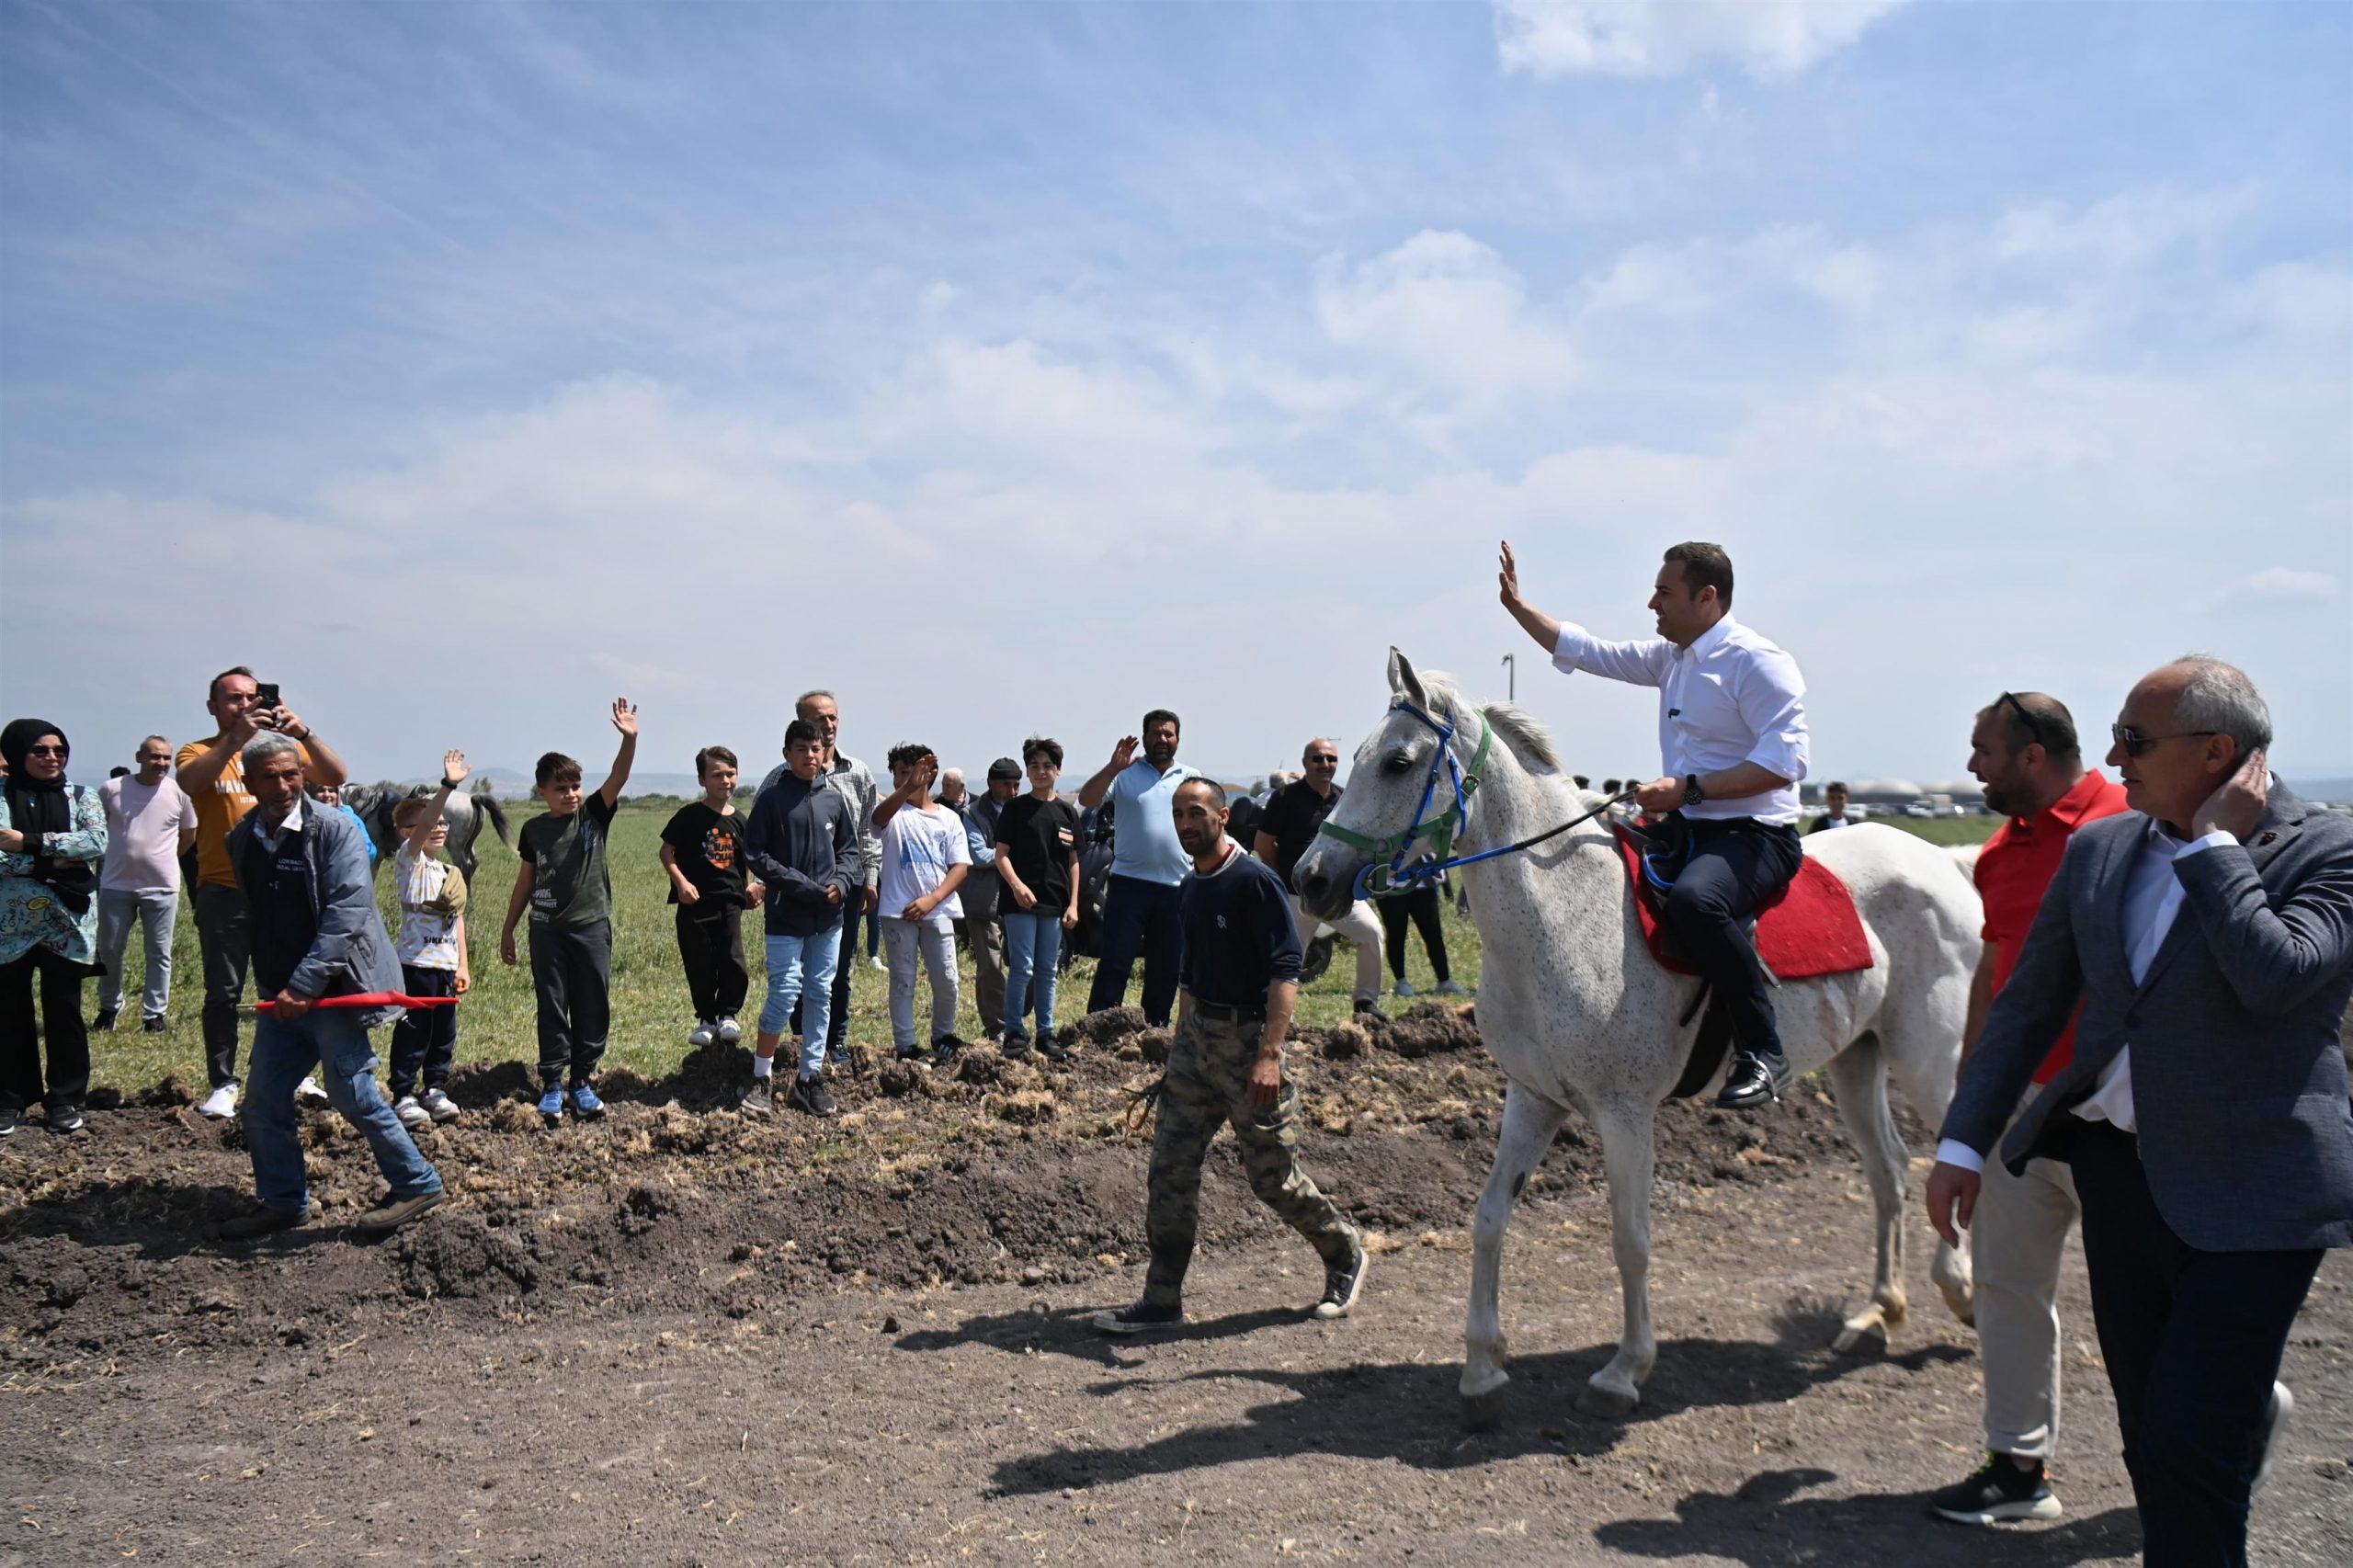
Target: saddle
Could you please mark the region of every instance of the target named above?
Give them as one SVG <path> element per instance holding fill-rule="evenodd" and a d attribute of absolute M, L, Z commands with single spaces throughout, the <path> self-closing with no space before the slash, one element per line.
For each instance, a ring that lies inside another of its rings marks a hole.
<path fill-rule="evenodd" d="M 1870 969 L 1875 962 L 1851 893 L 1836 875 L 1808 856 L 1792 881 L 1744 924 L 1771 983 Z M 1629 875 L 1645 943 L 1654 960 L 1672 972 L 1698 976 L 1701 972 L 1679 949 L 1662 917 L 1663 905 L 1691 850 L 1692 829 L 1679 812 L 1638 824 L 1621 820 L 1611 824 Z M 1700 1017 L 1689 1059 L 1672 1094 L 1688 1098 L 1709 1084 L 1730 1049 L 1732 1031 L 1728 1010 L 1705 980 L 1677 1023 L 1682 1027 Z"/>

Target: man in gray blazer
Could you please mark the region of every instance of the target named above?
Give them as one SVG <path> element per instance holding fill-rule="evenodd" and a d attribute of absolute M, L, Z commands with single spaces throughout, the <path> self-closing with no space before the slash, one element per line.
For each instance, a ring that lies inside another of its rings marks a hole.
<path fill-rule="evenodd" d="M 2327 1247 L 2353 1245 L 2353 1111 L 2337 1030 L 2353 989 L 2353 817 L 2313 809 L 2268 774 L 2268 708 L 2242 671 L 2194 654 L 2146 676 L 2125 699 L 2107 761 L 2120 771 L 2131 810 L 2079 830 L 2048 889 L 2010 983 L 1995 1001 L 1947 1118 L 1927 1198 L 1932 1224 L 1949 1241 L 1970 1222 L 1985 1156 L 1995 1148 L 2014 1173 L 2039 1156 L 2072 1165 L 2097 1320 L 2151 1564 L 2244 1564 L 2250 1493 L 2291 1402 L 2276 1379 L 2289 1330 Z M 2081 1001 L 2075 1060 L 2002 1131 L 2037 1065 Z"/>

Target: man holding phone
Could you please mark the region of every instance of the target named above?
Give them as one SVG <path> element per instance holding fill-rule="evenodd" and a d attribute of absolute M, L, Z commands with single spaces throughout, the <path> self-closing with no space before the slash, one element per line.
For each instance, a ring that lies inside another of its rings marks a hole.
<path fill-rule="evenodd" d="M 217 724 L 215 736 L 182 746 L 176 758 L 176 782 L 194 803 L 197 825 L 198 876 L 189 890 L 197 923 L 205 983 L 202 1024 L 210 1091 L 199 1108 L 208 1118 L 233 1116 L 237 1102 L 238 1016 L 252 957 L 247 902 L 236 881 L 227 845 L 228 834 L 255 808 L 255 799 L 246 787 L 239 754 L 247 742 L 265 730 L 285 734 L 299 745 L 304 779 L 322 786 L 340 786 L 348 779 L 347 766 L 301 718 L 283 705 L 277 683 L 260 683 L 249 668 L 239 665 L 212 678 L 205 705 Z M 312 1104 L 325 1103 L 326 1096 L 308 1075 L 298 1089 L 298 1098 Z"/>

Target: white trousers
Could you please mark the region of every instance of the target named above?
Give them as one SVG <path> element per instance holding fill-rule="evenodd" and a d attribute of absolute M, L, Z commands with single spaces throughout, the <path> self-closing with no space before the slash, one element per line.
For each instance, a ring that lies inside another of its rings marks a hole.
<path fill-rule="evenodd" d="M 1290 899 L 1298 937 L 1303 949 L 1315 934 L 1319 924 L 1329 924 L 1338 936 L 1355 949 L 1357 972 L 1353 995 L 1357 1000 L 1377 1001 L 1382 991 L 1382 946 L 1385 933 L 1370 903 L 1357 900 L 1341 917 L 1325 922 L 1308 913 L 1296 894 Z"/>

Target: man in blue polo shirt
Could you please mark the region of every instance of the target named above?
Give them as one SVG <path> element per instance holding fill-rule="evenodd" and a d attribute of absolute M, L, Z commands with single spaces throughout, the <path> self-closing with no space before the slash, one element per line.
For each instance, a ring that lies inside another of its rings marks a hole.
<path fill-rule="evenodd" d="M 1313 1246 L 1325 1266 L 1325 1288 L 1313 1315 L 1326 1320 L 1347 1315 L 1360 1293 L 1368 1256 L 1358 1233 L 1296 1165 L 1299 1092 L 1282 1074 L 1282 1048 L 1295 1003 L 1302 955 L 1288 891 L 1273 870 L 1227 837 L 1224 791 L 1211 780 L 1194 778 L 1175 787 L 1172 823 L 1192 869 L 1180 894 L 1184 940 L 1182 1006 L 1162 1086 L 1148 1183 L 1147 1233 L 1151 1256 L 1142 1301 L 1093 1320 L 1101 1332 L 1127 1336 L 1182 1322 L 1181 1290 L 1196 1241 L 1200 1166 L 1221 1124 L 1233 1126 L 1254 1193 Z"/>
<path fill-rule="evenodd" d="M 1136 734 L 1121 738 L 1109 761 L 1079 789 L 1081 809 L 1095 810 L 1108 798 L 1113 802 L 1114 858 L 1105 896 L 1100 955 L 1087 1006 L 1090 1013 L 1121 1006 L 1137 953 L 1144 958 L 1142 1008 L 1151 1027 L 1167 1027 L 1177 987 L 1182 949 L 1176 912 L 1177 892 L 1190 864 L 1172 824 L 1172 799 L 1179 784 L 1200 774 L 1176 762 L 1181 722 L 1171 710 L 1154 710 L 1143 716 L 1141 749 Z"/>

